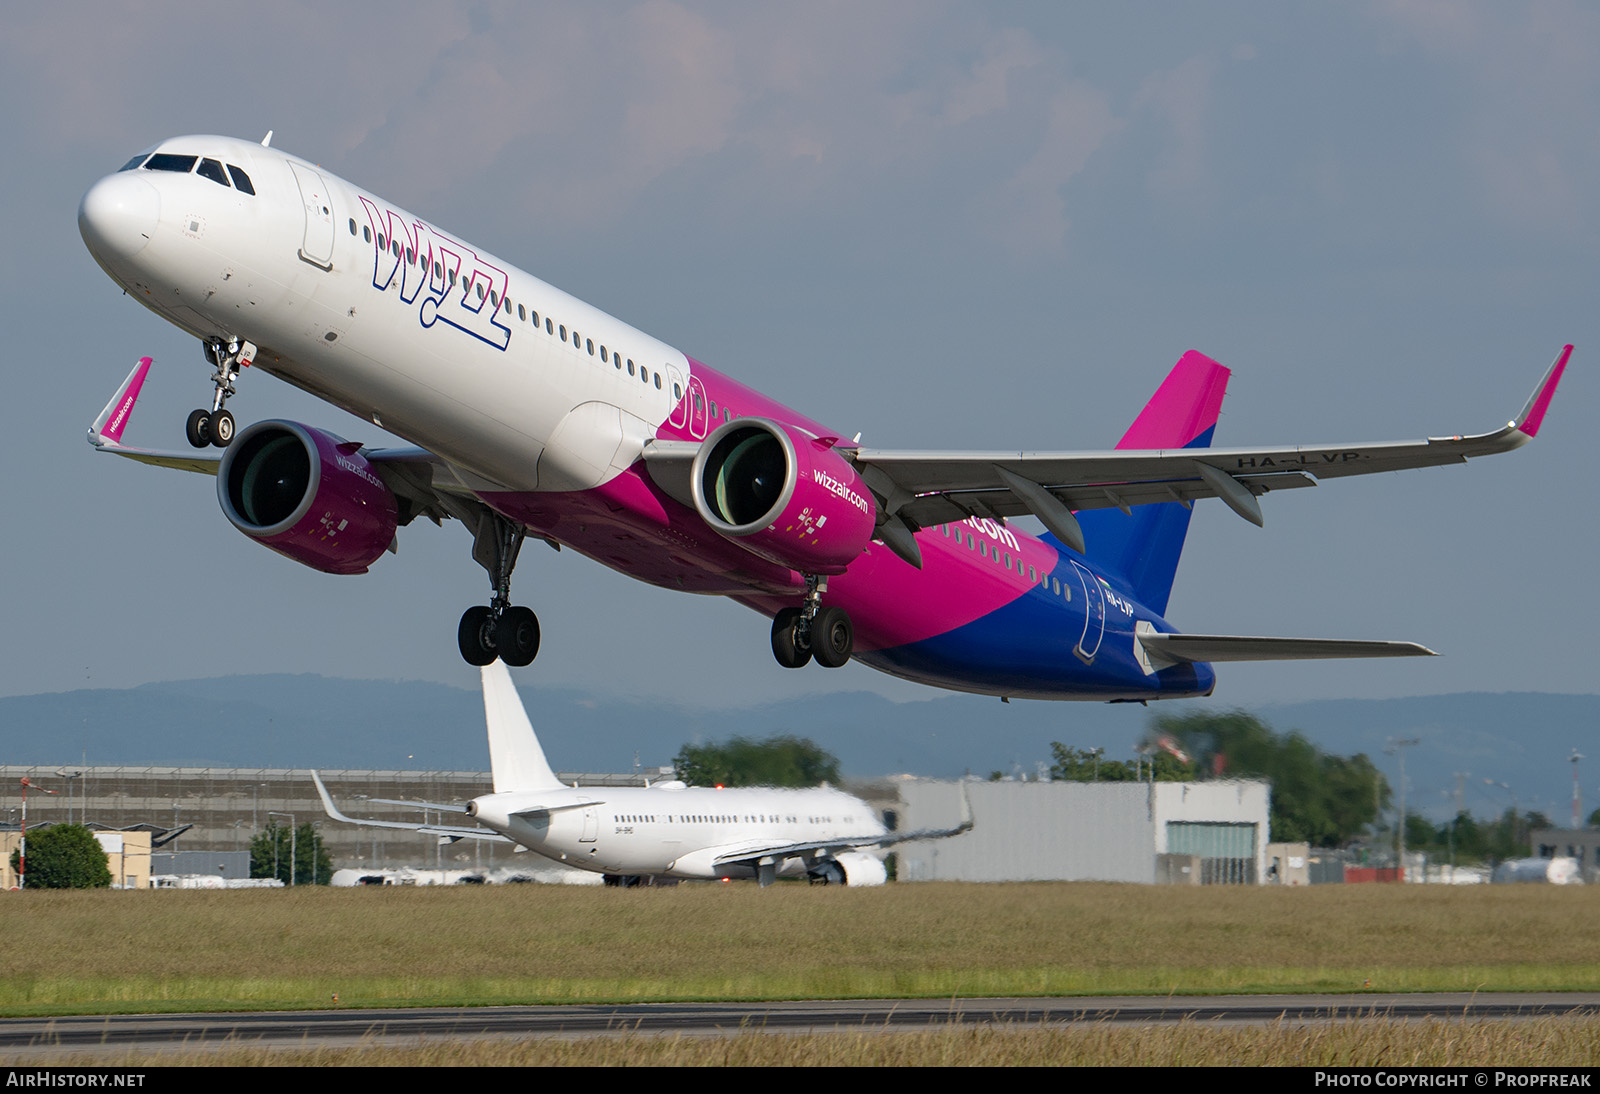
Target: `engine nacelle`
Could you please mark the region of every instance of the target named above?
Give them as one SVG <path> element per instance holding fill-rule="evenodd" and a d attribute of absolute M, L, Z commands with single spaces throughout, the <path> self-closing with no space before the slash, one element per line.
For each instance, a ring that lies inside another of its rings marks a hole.
<path fill-rule="evenodd" d="M 813 868 L 811 872 L 813 879 L 833 884 L 842 884 L 855 887 L 881 886 L 887 882 L 887 870 L 883 860 L 864 852 L 843 852 Z"/>
<path fill-rule="evenodd" d="M 396 498 L 359 452 L 359 445 L 320 430 L 289 421 L 271 420 L 254 424 L 239 433 L 223 455 L 216 480 L 222 510 L 233 525 L 253 539 L 291 559 L 321 571 L 338 574 L 364 573 L 392 542 L 399 521 Z"/>
<path fill-rule="evenodd" d="M 766 418 L 742 418 L 723 424 L 707 438 L 694 459 L 691 484 L 695 505 L 702 518 L 718 533 L 733 540 L 759 556 L 803 573 L 841 574 L 872 540 L 876 521 L 876 501 L 847 460 L 809 434 Z"/>

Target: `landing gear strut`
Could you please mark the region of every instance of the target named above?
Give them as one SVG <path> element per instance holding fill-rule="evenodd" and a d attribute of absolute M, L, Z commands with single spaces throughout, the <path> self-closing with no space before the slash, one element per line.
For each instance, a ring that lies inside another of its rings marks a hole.
<path fill-rule="evenodd" d="M 786 668 L 800 668 L 813 658 L 821 665 L 832 668 L 841 667 L 849 661 L 853 650 L 853 625 L 847 612 L 836 606 L 822 606 L 821 599 L 827 588 L 827 577 L 807 575 L 807 595 L 802 606 L 783 609 L 775 616 L 772 629 L 772 648 L 776 660 Z"/>
<path fill-rule="evenodd" d="M 458 626 L 458 644 L 464 660 L 473 665 L 484 666 L 499 658 L 510 666 L 526 666 L 536 658 L 540 642 L 540 629 L 536 615 L 531 609 L 511 605 L 509 591 L 510 581 L 525 535 L 522 527 L 494 513 L 486 511 L 481 514 L 475 535 L 473 557 L 489 573 L 494 589 L 490 605 L 468 608 Z"/>
<path fill-rule="evenodd" d="M 258 348 L 251 342 L 232 339 L 226 342 L 218 337 L 204 340 L 204 350 L 207 361 L 213 364 L 215 370 L 211 379 L 215 389 L 211 411 L 196 408 L 188 417 L 185 430 L 187 439 L 193 447 L 202 448 L 211 445 L 224 448 L 230 444 L 237 430 L 233 415 L 225 409 L 226 400 L 236 393 L 236 382 L 241 369 L 251 364 Z"/>

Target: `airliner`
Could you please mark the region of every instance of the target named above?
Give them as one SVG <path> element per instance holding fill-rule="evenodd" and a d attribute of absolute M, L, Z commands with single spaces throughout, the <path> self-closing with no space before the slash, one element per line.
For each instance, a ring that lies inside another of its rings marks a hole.
<path fill-rule="evenodd" d="M 780 877 L 806 877 L 814 883 L 871 886 L 886 882 L 886 867 L 875 852 L 906 841 L 946 838 L 972 829 L 971 809 L 963 800 L 963 817 L 957 828 L 890 833 L 866 803 L 835 788 L 689 788 L 676 779 L 641 788 L 565 786 L 552 771 L 504 662 L 498 659 L 481 670 L 494 791 L 464 805 L 369 799 L 381 803 L 468 815 L 481 827 L 355 819 L 340 812 L 317 772 L 311 774 L 327 815 L 340 822 L 434 834 L 449 840 L 468 838 L 508 841 L 563 864 L 605 875 L 606 884 L 632 886 L 653 878 L 716 880 L 755 879 L 764 887 Z"/>
<path fill-rule="evenodd" d="M 472 557 L 489 575 L 490 597 L 461 616 L 457 645 L 468 663 L 530 664 L 541 641 L 537 615 L 511 601 L 512 571 L 530 535 L 657 586 L 732 599 L 770 618 L 772 654 L 783 667 L 840 666 L 853 658 L 895 676 L 948 689 L 1009 697 L 1135 701 L 1211 694 L 1218 660 L 1430 655 L 1417 643 L 1180 634 L 1164 617 L 1194 502 L 1212 497 L 1259 526 L 1262 495 L 1344 476 L 1452 463 L 1518 448 L 1537 434 L 1573 347 L 1564 347 L 1519 415 L 1495 431 L 1400 442 L 1236 448 L 1210 447 L 1230 371 L 1199 352 L 1185 352 L 1113 450 L 1070 452 L 886 451 L 865 446 L 371 193 L 270 145 L 215 136 L 177 136 L 139 154 L 87 190 L 79 209 L 80 232 L 97 262 L 130 296 L 202 342 L 213 393 L 184 423 L 190 452 L 124 445 L 123 435 L 151 361 L 141 358 L 88 432 L 99 451 L 214 476 L 223 515 L 248 538 L 326 573 L 361 574 L 397 545 L 397 529 L 419 518 L 458 520 L 472 535 Z M 307 423 L 268 419 L 238 430 L 227 404 L 252 365 L 403 438 L 415 448 L 369 448 Z M 1047 531 L 1033 536 L 1011 522 L 1030 513 Z"/>

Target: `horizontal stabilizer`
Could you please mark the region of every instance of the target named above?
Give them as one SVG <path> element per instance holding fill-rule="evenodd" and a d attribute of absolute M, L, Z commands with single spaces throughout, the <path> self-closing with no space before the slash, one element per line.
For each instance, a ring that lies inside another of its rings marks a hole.
<path fill-rule="evenodd" d="M 1412 642 L 1188 634 L 1153 633 L 1139 633 L 1138 640 L 1154 662 L 1168 664 L 1195 662 L 1209 662 L 1435 656 L 1434 651 Z"/>

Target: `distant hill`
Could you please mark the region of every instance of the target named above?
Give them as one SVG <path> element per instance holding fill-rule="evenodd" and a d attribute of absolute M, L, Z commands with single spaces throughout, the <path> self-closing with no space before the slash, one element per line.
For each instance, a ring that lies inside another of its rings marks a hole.
<path fill-rule="evenodd" d="M 434 683 L 335 679 L 313 675 L 261 675 L 169 682 L 115 690 L 89 690 L 0 698 L 0 763 L 125 765 L 228 766 L 481 770 L 488 766 L 479 693 Z M 869 693 L 836 693 L 733 710 L 699 709 L 657 704 L 570 689 L 523 686 L 524 699 L 555 766 L 567 771 L 611 771 L 667 764 L 684 742 L 789 733 L 810 737 L 839 756 L 846 774 L 864 776 L 903 772 L 944 777 L 995 771 L 1033 775 L 1056 740 L 1082 747 L 1104 747 L 1111 757 L 1129 756 L 1154 712 L 1208 708 L 1203 702 L 1153 706 L 1020 702 L 953 694 L 900 704 Z M 1465 806 L 1483 816 L 1510 805 L 1508 792 L 1484 784 L 1485 777 L 1511 785 L 1521 807 L 1541 809 L 1560 823 L 1567 819 L 1571 788 L 1570 751 L 1592 737 L 1600 718 L 1600 695 L 1474 693 L 1384 700 L 1333 700 L 1259 706 L 1253 711 L 1280 731 L 1298 729 L 1328 752 L 1367 752 L 1394 783 L 1399 765 L 1382 751 L 1389 737 L 1420 737 L 1422 744 L 1407 751 L 1408 804 L 1436 818 L 1452 812 L 1456 772 L 1466 772 Z M 1585 814 L 1600 803 L 1599 749 L 1585 777 Z"/>

